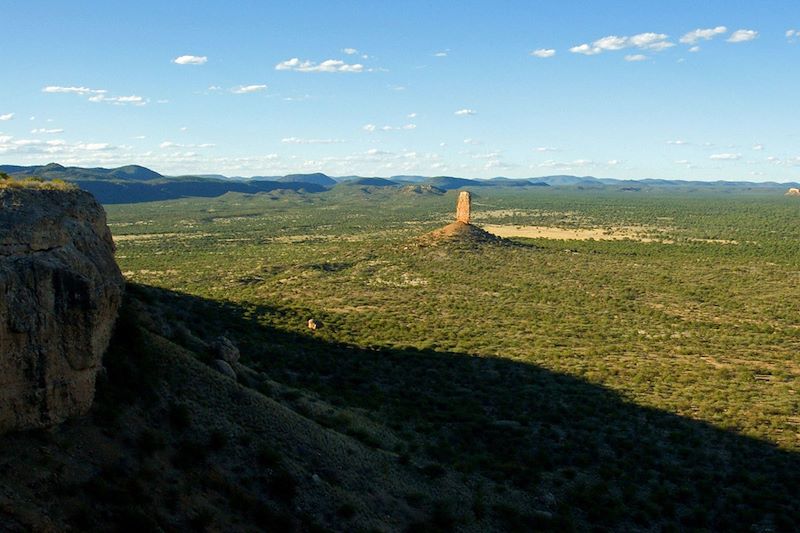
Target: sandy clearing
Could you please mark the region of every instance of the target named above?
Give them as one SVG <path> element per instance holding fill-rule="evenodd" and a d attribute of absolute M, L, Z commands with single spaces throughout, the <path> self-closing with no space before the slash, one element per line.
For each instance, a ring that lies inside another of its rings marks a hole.
<path fill-rule="evenodd" d="M 657 240 L 643 235 L 647 228 L 621 227 L 610 230 L 598 228 L 586 229 L 572 229 L 544 226 L 498 225 L 484 225 L 482 229 L 501 237 L 511 237 L 540 238 L 562 240 L 619 240 L 630 239 L 645 242 L 653 242 Z"/>
<path fill-rule="evenodd" d="M 138 234 L 116 235 L 112 237 L 115 242 L 132 241 L 142 241 L 149 240 L 174 238 L 178 237 L 182 239 L 194 239 L 212 236 L 210 233 L 152 233 L 148 234 Z"/>

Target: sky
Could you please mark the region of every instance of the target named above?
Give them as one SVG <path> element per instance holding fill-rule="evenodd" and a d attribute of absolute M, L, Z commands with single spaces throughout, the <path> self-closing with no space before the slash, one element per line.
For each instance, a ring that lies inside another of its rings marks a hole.
<path fill-rule="evenodd" d="M 276 175 L 320 171 L 334 176 L 449 175 L 476 178 L 571 174 L 603 177 L 713 180 L 800 181 L 800 3 L 796 0 L 673 0 L 669 2 L 547 0 L 373 1 L 96 1 L 0 0 L 0 70 L 0 164 L 47 164 L 112 167 L 138 163 L 165 174 Z"/>

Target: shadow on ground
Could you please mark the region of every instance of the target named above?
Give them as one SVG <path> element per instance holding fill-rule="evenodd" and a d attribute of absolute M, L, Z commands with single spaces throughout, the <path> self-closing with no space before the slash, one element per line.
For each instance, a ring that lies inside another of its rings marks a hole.
<path fill-rule="evenodd" d="M 390 429 L 397 438 L 391 446 L 401 461 L 422 458 L 452 472 L 483 475 L 493 481 L 492 491 L 520 490 L 529 494 L 536 507 L 547 511 L 546 528 L 617 530 L 687 529 L 788 531 L 800 529 L 800 502 L 796 496 L 800 481 L 800 456 L 764 442 L 715 428 L 708 424 L 631 403 L 608 389 L 528 364 L 500 359 L 431 351 L 362 348 L 321 340 L 316 333 L 288 332 L 264 326 L 259 317 L 294 314 L 292 310 L 257 305 L 239 306 L 143 286 L 131 286 L 129 291 L 148 306 L 162 323 L 185 325 L 194 337 L 209 339 L 225 334 L 240 346 L 243 363 L 282 384 L 312 392 L 331 405 L 357 410 Z M 339 428 L 377 448 L 386 447 L 380 438 L 346 428 Z M 525 518 L 513 518 L 510 524 L 526 530 Z M 335 428 L 338 422 L 317 416 L 317 422 Z"/>

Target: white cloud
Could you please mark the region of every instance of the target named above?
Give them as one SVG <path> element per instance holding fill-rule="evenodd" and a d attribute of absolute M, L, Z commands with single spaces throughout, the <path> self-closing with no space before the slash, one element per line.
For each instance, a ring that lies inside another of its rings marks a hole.
<path fill-rule="evenodd" d="M 285 144 L 336 144 L 343 143 L 346 141 L 339 139 L 309 139 L 294 137 L 281 138 L 281 142 Z"/>
<path fill-rule="evenodd" d="M 170 141 L 165 141 L 159 144 L 159 148 L 165 149 L 170 148 L 212 148 L 216 145 L 211 143 L 195 144 L 183 144 L 177 143 Z"/>
<path fill-rule="evenodd" d="M 15 115 L 15 113 L 11 112 L 13 113 L 9 113 L 1 115 L 0 116 L 0 121 L 7 121 L 12 120 Z"/>
<path fill-rule="evenodd" d="M 47 86 L 42 89 L 42 92 L 49 93 L 75 94 L 84 95 L 92 94 L 96 95 L 108 93 L 107 91 L 102 89 L 93 89 L 81 86 L 80 87 L 72 86 Z"/>
<path fill-rule="evenodd" d="M 479 145 L 482 143 L 478 140 L 470 138 L 466 138 L 463 142 L 464 144 L 473 145 Z"/>
<path fill-rule="evenodd" d="M 441 51 L 434 53 L 434 57 L 447 57 L 449 52 L 449 48 L 448 50 Z"/>
<path fill-rule="evenodd" d="M 416 125 L 411 123 L 409 124 L 404 124 L 406 125 L 396 127 L 392 126 L 386 125 L 382 127 L 381 128 L 382 131 L 393 131 L 408 130 L 412 130 L 416 129 Z"/>
<path fill-rule="evenodd" d="M 548 58 L 552 57 L 556 55 L 556 49 L 538 49 L 531 52 L 530 51 L 530 55 L 535 57 L 542 58 Z"/>
<path fill-rule="evenodd" d="M 302 72 L 330 72 L 359 73 L 365 71 L 364 65 L 358 63 L 352 64 L 345 63 L 344 61 L 331 59 L 326 60 L 320 63 L 317 63 L 307 60 L 302 61 L 298 58 L 291 58 L 291 59 L 278 63 L 275 67 L 276 70 L 288 70 Z"/>
<path fill-rule="evenodd" d="M 594 55 L 598 54 L 603 51 L 598 48 L 593 47 L 585 43 L 580 45 L 574 46 L 568 50 L 573 53 L 577 53 L 585 55 Z"/>
<path fill-rule="evenodd" d="M 593 46 L 602 50 L 620 50 L 628 46 L 628 38 L 612 35 L 596 40 L 593 44 Z"/>
<path fill-rule="evenodd" d="M 75 146 L 78 148 L 87 151 L 95 151 L 106 150 L 112 147 L 107 143 L 82 143 Z"/>
<path fill-rule="evenodd" d="M 96 95 L 89 97 L 89 101 L 96 102 L 106 102 L 121 105 L 129 104 L 138 105 L 145 105 L 146 101 L 143 97 L 135 95 L 114 97 L 103 94 L 96 94 Z"/>
<path fill-rule="evenodd" d="M 718 26 L 714 28 L 699 29 L 701 28 L 696 29 L 685 34 L 680 38 L 680 42 L 684 44 L 695 44 L 701 40 L 710 40 L 717 36 L 727 32 L 727 28 L 724 26 Z"/>
<path fill-rule="evenodd" d="M 624 57 L 625 61 L 632 62 L 636 62 L 645 61 L 649 58 L 645 55 L 641 54 L 629 54 Z"/>
<path fill-rule="evenodd" d="M 81 96 L 88 96 L 88 100 L 94 102 L 103 102 L 121 105 L 131 104 L 136 105 L 144 105 L 149 101 L 139 95 L 117 96 L 109 96 L 107 90 L 103 89 L 93 89 L 81 86 L 47 86 L 42 89 L 43 93 L 58 94 L 75 94 Z"/>
<path fill-rule="evenodd" d="M 668 35 L 664 34 L 649 32 L 634 35 L 629 37 L 612 35 L 597 40 L 590 44 L 586 43 L 571 47 L 569 52 L 587 55 L 596 55 L 606 51 L 616 51 L 628 48 L 636 48 L 644 50 L 659 51 L 672 47 L 675 44 L 668 40 Z"/>
<path fill-rule="evenodd" d="M 667 144 L 672 145 L 677 145 L 681 146 L 690 144 L 687 141 L 679 139 L 676 140 L 669 140 L 668 139 Z"/>
<path fill-rule="evenodd" d="M 635 35 L 629 38 L 628 42 L 630 46 L 642 49 L 658 51 L 674 46 L 674 43 L 667 41 L 669 35 L 650 32 Z"/>
<path fill-rule="evenodd" d="M 412 112 L 407 115 L 407 118 L 411 119 L 416 118 L 418 114 L 416 112 Z"/>
<path fill-rule="evenodd" d="M 548 152 L 552 152 L 561 151 L 557 148 L 551 147 L 546 147 L 542 146 L 544 147 L 538 147 L 534 149 L 537 152 L 543 153 Z"/>
<path fill-rule="evenodd" d="M 732 43 L 746 42 L 751 41 L 755 39 L 759 36 L 759 32 L 754 30 L 741 29 L 732 33 L 727 42 Z"/>
<path fill-rule="evenodd" d="M 201 65 L 206 64 L 208 60 L 207 56 L 183 55 L 182 56 L 176 57 L 173 61 L 173 63 L 181 65 Z"/>
<path fill-rule="evenodd" d="M 239 86 L 232 89 L 231 88 L 231 92 L 235 94 L 250 94 L 262 91 L 267 89 L 267 85 L 263 84 L 255 84 L 253 85 Z"/>
<path fill-rule="evenodd" d="M 367 124 L 363 126 L 362 129 L 368 132 L 373 132 L 376 130 L 376 126 L 373 124 Z"/>
<path fill-rule="evenodd" d="M 457 116 L 473 116 L 477 114 L 475 110 L 467 108 L 457 110 L 454 114 Z"/>
<path fill-rule="evenodd" d="M 56 129 L 37 128 L 32 130 L 31 131 L 32 134 L 54 134 L 63 133 L 64 129 Z"/>
<path fill-rule="evenodd" d="M 714 154 L 709 157 L 709 159 L 714 160 L 729 161 L 734 160 L 738 160 L 741 158 L 741 154 L 733 153 L 720 153 L 718 154 Z"/>
<path fill-rule="evenodd" d="M 756 144 L 752 146 L 752 149 L 756 151 L 763 151 L 764 149 L 764 145 L 762 144 Z"/>
<path fill-rule="evenodd" d="M 345 48 L 341 51 L 344 53 L 348 55 L 355 55 L 359 53 L 357 49 L 353 48 Z"/>
<path fill-rule="evenodd" d="M 797 39 L 800 38 L 800 30 L 790 29 L 785 32 L 785 36 L 788 42 L 792 43 L 796 42 Z"/>
<path fill-rule="evenodd" d="M 689 52 L 695 53 L 700 51 L 701 47 L 696 45 L 695 46 L 691 46 L 689 49 Z"/>

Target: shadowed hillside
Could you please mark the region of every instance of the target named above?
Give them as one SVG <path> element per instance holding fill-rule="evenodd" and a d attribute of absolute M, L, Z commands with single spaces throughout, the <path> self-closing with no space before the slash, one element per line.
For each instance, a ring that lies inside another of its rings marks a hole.
<path fill-rule="evenodd" d="M 236 306 L 142 286 L 133 286 L 124 319 L 107 357 L 108 379 L 101 383 L 93 418 L 66 424 L 50 433 L 13 434 L 0 441 L 0 479 L 5 487 L 13 483 L 22 488 L 3 497 L 0 513 L 11 530 L 27 530 L 34 524 L 70 525 L 85 530 L 107 523 L 148 528 L 203 528 L 233 530 L 353 530 L 374 528 L 391 531 L 584 530 L 591 526 L 613 530 L 688 529 L 790 531 L 800 526 L 800 508 L 793 494 L 800 481 L 800 457 L 775 446 L 653 409 L 639 407 L 607 389 L 520 362 L 426 350 L 365 349 L 263 326 L 257 318 L 268 315 L 294 316 L 294 310 L 254 305 Z M 242 349 L 237 384 L 212 368 L 211 340 L 224 333 Z"/>

